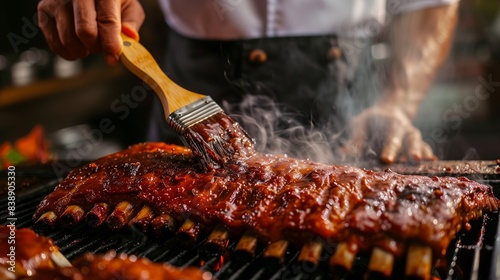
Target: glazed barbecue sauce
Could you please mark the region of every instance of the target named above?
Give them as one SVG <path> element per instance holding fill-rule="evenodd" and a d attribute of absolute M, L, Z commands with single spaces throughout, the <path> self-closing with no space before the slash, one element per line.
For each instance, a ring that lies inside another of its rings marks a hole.
<path fill-rule="evenodd" d="M 254 154 L 254 141 L 240 125 L 223 112 L 219 112 L 211 117 L 188 128 L 184 131 L 183 136 L 189 146 L 192 150 L 195 157 L 199 158 L 205 170 L 209 170 L 221 167 L 227 163 L 237 161 L 250 156 Z"/>
<path fill-rule="evenodd" d="M 377 172 L 346 166 L 331 166 L 304 160 L 299 160 L 280 155 L 269 155 L 257 153 L 240 161 L 228 163 L 222 168 L 204 171 L 187 148 L 161 143 L 147 143 L 135 145 L 126 150 L 98 159 L 93 163 L 73 171 L 38 206 L 34 219 L 49 211 L 53 211 L 59 217 L 68 205 L 78 205 L 87 212 L 96 204 L 106 202 L 112 210 L 119 202 L 128 201 L 138 210 L 145 205 L 149 205 L 156 215 L 167 214 L 173 217 L 180 223 L 188 217 L 199 224 L 204 231 L 208 231 L 218 224 L 223 224 L 234 233 L 241 233 L 250 228 L 262 239 L 267 241 L 288 240 L 298 246 L 312 238 L 334 243 L 345 242 L 356 245 L 363 250 L 378 247 L 399 256 L 408 242 L 418 242 L 430 246 L 436 256 L 441 256 L 458 231 L 466 227 L 469 220 L 480 217 L 482 211 L 495 211 L 499 204 L 490 187 L 463 178 L 414 176 L 402 175 L 390 171 Z"/>

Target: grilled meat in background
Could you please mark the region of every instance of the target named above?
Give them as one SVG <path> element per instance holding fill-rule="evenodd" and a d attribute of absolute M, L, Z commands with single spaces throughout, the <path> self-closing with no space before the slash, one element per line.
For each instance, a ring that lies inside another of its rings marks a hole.
<path fill-rule="evenodd" d="M 61 253 L 58 247 L 54 244 L 52 239 L 39 235 L 27 228 L 17 229 L 6 226 L 0 226 L 0 252 L 2 256 L 0 260 L 0 275 L 2 279 L 30 279 L 43 280 L 66 279 L 91 279 L 95 280 L 124 279 L 193 279 L 208 280 L 212 278 L 210 273 L 194 268 L 179 269 L 166 264 L 155 264 L 143 258 L 122 254 L 118 255 L 113 250 L 103 255 L 95 255 L 87 253 L 80 257 L 71 264 Z"/>

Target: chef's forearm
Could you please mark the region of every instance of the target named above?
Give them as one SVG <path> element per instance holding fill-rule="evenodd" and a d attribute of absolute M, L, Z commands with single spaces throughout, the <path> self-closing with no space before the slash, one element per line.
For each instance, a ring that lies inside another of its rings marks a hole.
<path fill-rule="evenodd" d="M 387 30 L 387 39 L 392 51 L 385 73 L 387 85 L 381 101 L 385 104 L 393 104 L 402 108 L 411 119 L 415 118 L 421 102 L 426 95 L 429 87 L 434 78 L 437 71 L 445 59 L 449 51 L 456 23 L 458 3 L 450 5 L 446 5 L 409 12 L 394 16 Z"/>

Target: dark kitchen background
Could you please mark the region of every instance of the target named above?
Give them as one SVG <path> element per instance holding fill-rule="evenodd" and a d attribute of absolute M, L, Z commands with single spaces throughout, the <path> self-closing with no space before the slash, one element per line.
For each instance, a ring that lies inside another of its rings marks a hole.
<path fill-rule="evenodd" d="M 7 141 L 12 142 L 30 133 L 35 126 L 42 127 L 53 153 L 60 157 L 68 156 L 68 151 L 77 150 L 72 156 L 90 159 L 121 149 L 131 144 L 145 141 L 151 99 L 154 95 L 153 91 L 143 87 L 143 83 L 120 65 L 110 66 L 106 65 L 102 56 L 96 55 L 77 61 L 66 61 L 56 56 L 48 50 L 41 32 L 36 25 L 36 6 L 39 1 L 4 1 L 0 10 L 0 126 L 0 145 Z M 455 34 L 453 48 L 421 108 L 416 124 L 441 158 L 449 160 L 476 159 L 492 160 L 500 157 L 500 1 L 462 0 L 458 26 Z M 158 61 L 162 61 L 162 49 L 165 43 L 166 26 L 155 0 L 143 0 L 147 16 L 144 27 L 141 31 L 141 41 L 151 51 Z"/>

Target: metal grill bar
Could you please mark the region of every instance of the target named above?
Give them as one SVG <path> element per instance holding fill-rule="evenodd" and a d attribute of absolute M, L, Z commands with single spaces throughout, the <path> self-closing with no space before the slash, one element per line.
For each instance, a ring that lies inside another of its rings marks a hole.
<path fill-rule="evenodd" d="M 491 266 L 491 267 L 488 280 L 495 280 L 500 279 L 500 218 L 499 218 L 497 226 L 497 228 L 494 240 L 494 247 L 492 255 Z"/>

